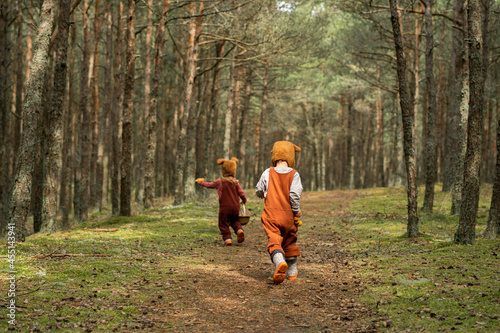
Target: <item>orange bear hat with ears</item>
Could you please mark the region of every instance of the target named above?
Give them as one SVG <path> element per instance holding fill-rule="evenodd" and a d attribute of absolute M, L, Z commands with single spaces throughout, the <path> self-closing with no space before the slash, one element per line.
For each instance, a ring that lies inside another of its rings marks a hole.
<path fill-rule="evenodd" d="M 230 160 L 220 159 L 217 160 L 217 164 L 221 166 L 221 170 L 224 177 L 226 177 L 230 176 L 235 177 L 238 162 L 240 161 L 237 158 L 233 157 Z"/>
<path fill-rule="evenodd" d="M 272 162 L 274 167 L 277 161 L 282 160 L 287 162 L 289 167 L 294 168 L 295 164 L 295 152 L 300 152 L 301 148 L 292 143 L 287 141 L 279 141 L 274 144 L 272 151 Z"/>

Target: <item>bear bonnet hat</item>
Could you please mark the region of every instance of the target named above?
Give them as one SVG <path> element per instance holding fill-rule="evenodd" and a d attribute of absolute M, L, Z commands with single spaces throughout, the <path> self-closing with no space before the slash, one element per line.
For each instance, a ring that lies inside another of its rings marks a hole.
<path fill-rule="evenodd" d="M 301 148 L 292 143 L 287 141 L 279 141 L 274 144 L 272 151 L 272 162 L 275 167 L 277 161 L 282 160 L 287 162 L 290 168 L 294 168 L 295 164 L 295 152 L 300 152 Z"/>
<path fill-rule="evenodd" d="M 224 177 L 228 177 L 230 176 L 235 177 L 238 162 L 240 161 L 237 158 L 233 157 L 230 160 L 220 159 L 217 160 L 217 164 L 221 166 L 221 170 Z"/>

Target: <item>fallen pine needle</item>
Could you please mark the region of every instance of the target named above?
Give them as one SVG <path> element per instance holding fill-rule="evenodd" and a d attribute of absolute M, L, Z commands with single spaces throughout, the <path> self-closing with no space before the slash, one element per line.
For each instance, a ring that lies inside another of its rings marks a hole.
<path fill-rule="evenodd" d="M 36 256 L 33 258 L 37 258 L 56 257 L 75 257 L 79 256 L 86 257 L 110 257 L 113 255 L 109 254 L 72 254 L 68 253 L 64 254 L 57 254 L 51 253 L 51 254 L 40 256 Z"/>

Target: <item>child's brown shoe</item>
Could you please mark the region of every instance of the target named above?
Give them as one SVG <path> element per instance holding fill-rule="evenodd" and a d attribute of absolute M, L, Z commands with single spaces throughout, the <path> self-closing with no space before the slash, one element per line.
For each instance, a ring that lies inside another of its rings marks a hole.
<path fill-rule="evenodd" d="M 240 243 L 244 242 L 245 239 L 244 232 L 241 228 L 237 233 L 237 242 Z"/>
<path fill-rule="evenodd" d="M 225 241 L 223 245 L 224 246 L 231 246 L 232 245 L 232 241 L 233 240 L 229 239 Z"/>

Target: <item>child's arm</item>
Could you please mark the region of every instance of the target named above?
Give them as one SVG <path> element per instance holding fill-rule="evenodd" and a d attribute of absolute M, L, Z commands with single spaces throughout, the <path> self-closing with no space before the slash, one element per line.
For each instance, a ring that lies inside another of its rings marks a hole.
<path fill-rule="evenodd" d="M 261 176 L 260 180 L 259 181 L 256 186 L 256 195 L 260 198 L 264 198 L 267 191 L 267 185 L 269 177 L 269 169 L 266 169 Z"/>
<path fill-rule="evenodd" d="M 241 199 L 244 204 L 247 202 L 247 199 L 244 192 L 241 187 L 239 183 L 237 183 L 237 191 L 238 195 Z"/>
<path fill-rule="evenodd" d="M 292 210 L 293 211 L 295 216 L 300 217 L 302 214 L 300 210 L 300 199 L 303 188 L 302 187 L 300 176 L 298 172 L 297 171 L 294 175 L 291 186 L 290 187 L 290 202 Z"/>
<path fill-rule="evenodd" d="M 209 188 L 218 188 L 221 182 L 220 178 L 212 182 L 206 182 L 205 183 L 204 178 L 199 178 L 194 181 L 200 185 Z"/>

